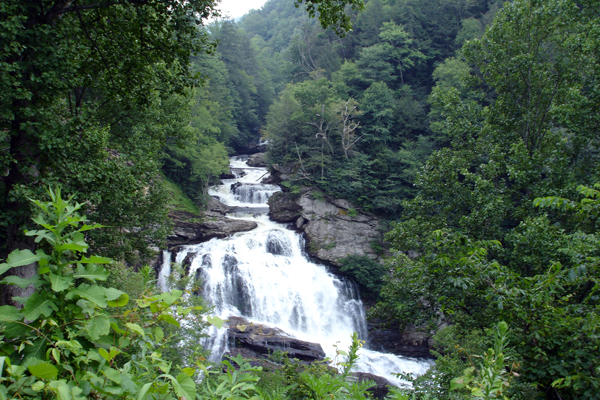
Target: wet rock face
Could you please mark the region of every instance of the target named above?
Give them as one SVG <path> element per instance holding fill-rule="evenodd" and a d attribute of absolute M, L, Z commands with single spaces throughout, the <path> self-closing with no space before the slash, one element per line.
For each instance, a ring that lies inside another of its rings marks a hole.
<path fill-rule="evenodd" d="M 260 359 L 265 358 L 277 351 L 284 352 L 288 352 L 288 357 L 310 362 L 315 361 L 320 361 L 325 358 L 325 354 L 320 344 L 308 342 L 297 339 L 287 336 L 284 332 L 279 329 L 263 325 L 251 323 L 240 317 L 230 317 L 228 321 L 228 328 L 230 353 L 235 354 L 241 353 L 240 349 L 244 349 L 243 353 L 250 356 Z"/>
<path fill-rule="evenodd" d="M 290 242 L 287 237 L 282 235 L 279 231 L 270 231 L 267 237 L 266 246 L 266 251 L 272 254 L 277 255 L 292 256 L 292 246 Z"/>
<path fill-rule="evenodd" d="M 372 247 L 372 243 L 381 243 L 382 235 L 378 228 L 380 223 L 379 219 L 372 215 L 358 211 L 348 201 L 340 199 L 330 199 L 316 191 L 304 190 L 299 195 L 286 192 L 277 193 L 269 199 L 270 217 L 273 221 L 295 223 L 297 229 L 303 231 L 308 241 L 308 252 L 313 256 L 321 260 L 339 266 L 339 260 L 349 255 L 364 256 L 374 258 L 378 257 Z"/>
<path fill-rule="evenodd" d="M 201 216 L 185 212 L 173 212 L 169 215 L 174 224 L 173 232 L 167 237 L 168 248 L 175 246 L 201 243 L 209 240 L 215 237 L 220 238 L 225 238 L 237 232 L 242 232 L 249 231 L 257 227 L 257 222 L 233 219 L 225 217 L 225 213 L 231 209 L 227 206 L 215 199 L 211 199 L 208 206 L 208 210 Z"/>
<path fill-rule="evenodd" d="M 253 167 L 267 167 L 267 162 L 266 153 L 255 153 L 257 154 L 250 155 L 248 158 L 247 162 L 248 166 Z"/>
<path fill-rule="evenodd" d="M 383 328 L 378 324 L 373 322 L 368 325 L 369 335 L 369 344 L 374 350 L 388 352 L 414 358 L 431 358 L 432 356 L 429 351 L 430 347 L 431 335 L 424 331 L 420 330 L 413 326 L 409 326 L 402 332 L 396 328 Z"/>
<path fill-rule="evenodd" d="M 297 196 L 287 192 L 277 192 L 270 197 L 268 201 L 269 209 L 269 218 L 274 221 L 278 222 L 287 223 L 296 221 L 301 215 L 301 208 L 297 201 Z"/>
<path fill-rule="evenodd" d="M 386 397 L 390 390 L 389 389 L 390 386 L 394 386 L 391 382 L 384 378 L 380 376 L 374 375 L 369 373 L 359 372 L 351 372 L 349 378 L 358 382 L 371 381 L 375 383 L 375 385 L 367 390 L 372 394 L 373 398 L 382 400 Z"/>

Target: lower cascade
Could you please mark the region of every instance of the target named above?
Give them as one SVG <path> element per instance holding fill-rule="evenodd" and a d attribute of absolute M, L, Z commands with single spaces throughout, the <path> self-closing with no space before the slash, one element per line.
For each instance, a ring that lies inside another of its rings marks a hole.
<path fill-rule="evenodd" d="M 304 253 L 304 238 L 281 224 L 269 220 L 265 212 L 267 199 L 280 188 L 258 183 L 267 173 L 266 168 L 249 168 L 245 161 L 245 156 L 231 158 L 231 166 L 236 178 L 223 180 L 223 184 L 211 189 L 210 194 L 229 206 L 238 207 L 239 211 L 230 213 L 228 217 L 255 221 L 259 226 L 250 232 L 238 233 L 224 239 L 213 239 L 205 243 L 182 246 L 173 261 L 168 250 L 163 253 L 163 267 L 159 274 L 159 282 L 164 286 L 165 277 L 170 274 L 170 262 L 182 263 L 185 258 L 191 259 L 189 274 L 194 274 L 202 283 L 202 296 L 215 307 L 214 313 L 225 320 L 231 317 L 242 317 L 249 322 L 274 327 L 297 339 L 320 344 L 328 358 L 334 359 L 337 348 L 346 350 L 351 341 L 351 334 L 356 331 L 362 340 L 368 340 L 364 307 L 355 284 L 329 273 L 325 266 L 311 262 Z M 367 345 L 359 351 L 359 358 L 354 370 L 384 377 L 398 386 L 404 383 L 391 373 L 423 374 L 431 365 L 432 361 L 411 359 L 391 354 L 369 350 Z M 211 351 L 213 361 L 218 361 L 228 349 L 227 328 L 217 329 L 213 327 L 205 347 Z"/>

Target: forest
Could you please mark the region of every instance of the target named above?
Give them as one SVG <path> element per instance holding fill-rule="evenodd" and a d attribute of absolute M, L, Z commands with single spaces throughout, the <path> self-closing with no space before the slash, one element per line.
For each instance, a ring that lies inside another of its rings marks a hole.
<path fill-rule="evenodd" d="M 0 4 L 0 229 L 0 398 L 41 399 L 356 399 L 369 398 L 368 385 L 346 380 L 362 342 L 355 337 L 337 374 L 319 363 L 301 368 L 287 360 L 279 372 L 263 372 L 238 357 L 212 368 L 203 349 L 180 340 L 185 335 L 201 335 L 184 323 L 192 317 L 198 326 L 222 325 L 201 297 L 186 295 L 187 277 L 173 284 L 182 290 L 161 293 L 147 264 L 173 228 L 168 213 L 177 208 L 201 218 L 209 200 L 208 189 L 229 171 L 229 156 L 246 153 L 266 142 L 268 165 L 288 165 L 295 177 L 281 184 L 284 192 L 310 186 L 331 197 L 345 199 L 386 222 L 384 272 L 368 277 L 376 302 L 368 316 L 386 321 L 391 329 L 402 330 L 409 324 L 434 332 L 430 351 L 437 361 L 422 377 L 404 377 L 413 387 L 389 391 L 387 399 L 600 399 L 600 134 L 600 3 L 594 0 L 274 0 L 236 20 L 216 19 L 216 0 L 117 0 L 113 1 L 9 0 Z"/>

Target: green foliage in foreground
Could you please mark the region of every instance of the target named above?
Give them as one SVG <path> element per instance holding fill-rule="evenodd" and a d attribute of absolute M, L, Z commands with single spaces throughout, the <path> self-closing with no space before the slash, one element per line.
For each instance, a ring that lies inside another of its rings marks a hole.
<path fill-rule="evenodd" d="M 38 273 L 29 279 L 13 276 L 6 277 L 1 283 L 5 285 L 17 285 L 24 288 L 32 284 L 36 291 L 27 298 L 14 299 L 24 304 L 22 310 L 12 306 L 0 306 L 1 339 L 0 358 L 0 398 L 47 398 L 55 396 L 60 399 L 113 398 L 158 398 L 171 399 L 196 397 L 195 369 L 177 367 L 161 356 L 161 351 L 173 345 L 172 338 L 165 334 L 163 327 L 170 325 L 179 327 L 183 320 L 199 327 L 206 326 L 200 318 L 203 313 L 202 307 L 192 305 L 185 299 L 183 291 L 177 290 L 157 295 L 148 290 L 128 308 L 130 296 L 119 289 L 103 287 L 100 283 L 107 280 L 109 273 L 103 265 L 112 263 L 110 259 L 86 254 L 88 246 L 85 240 L 85 232 L 102 226 L 85 224 L 88 220 L 77 213 L 81 205 L 62 200 L 59 189 L 50 192 L 51 202 L 33 201 L 42 212 L 33 220 L 44 229 L 26 232 L 41 245 L 36 253 L 26 250 L 15 250 L 0 267 L 2 273 L 18 266 L 38 262 Z"/>
<path fill-rule="evenodd" d="M 390 281 L 382 291 L 383 301 L 376 307 L 375 314 L 391 321 L 413 321 L 418 324 L 435 326 L 442 318 L 455 324 L 437 346 L 440 357 L 431 372 L 417 380 L 418 388 L 447 388 L 447 382 L 469 366 L 463 356 L 457 356 L 455 346 L 463 347 L 474 346 L 481 355 L 484 341 L 472 335 L 478 331 L 484 334 L 494 321 L 505 320 L 512 328 L 508 344 L 514 352 L 511 366 L 518 375 L 506 393 L 514 399 L 536 398 L 595 399 L 600 390 L 600 365 L 597 354 L 600 343 L 599 244 L 597 216 L 600 205 L 600 183 L 593 188 L 582 186 L 577 189 L 583 198 L 579 202 L 557 197 L 538 198 L 534 203 L 540 207 L 552 207 L 575 213 L 576 227 L 572 233 L 562 232 L 560 243 L 565 245 L 557 250 L 564 255 L 566 261 L 552 263 L 532 277 L 522 273 L 511 264 L 505 265 L 495 260 L 491 251 L 501 245 L 496 241 L 476 241 L 462 234 L 439 230 L 422 238 L 425 248 L 424 255 L 418 259 L 398 258 L 394 261 L 395 270 Z M 454 398 L 445 389 L 438 398 Z"/>
<path fill-rule="evenodd" d="M 165 185 L 166 189 L 171 195 L 171 205 L 177 210 L 185 211 L 193 214 L 200 215 L 200 209 L 196 203 L 184 193 L 180 186 L 167 178 L 165 178 Z"/>
<path fill-rule="evenodd" d="M 209 399 L 213 400 L 238 399 L 367 399 L 372 382 L 355 383 L 347 379 L 363 342 L 354 333 L 348 353 L 338 349 L 340 373 L 325 364 L 302 366 L 286 359 L 282 375 L 275 374 L 261 384 L 261 368 L 251 366 L 239 356 L 221 362 L 222 369 L 205 367 L 202 349 L 197 345 L 198 333 L 208 324 L 201 318 L 208 312 L 201 299 L 193 296 L 189 279 L 176 282 L 188 291 L 178 290 L 157 294 L 148 267 L 139 274 L 121 271 L 113 282 L 120 280 L 119 286 L 128 288 L 140 295 L 132 300 L 128 293 L 107 285 L 110 273 L 104 266 L 113 263 L 110 259 L 86 254 L 88 248 L 84 233 L 103 226 L 87 224 L 88 220 L 77 212 L 82 206 L 62 199 L 60 190 L 49 190 L 50 202 L 32 201 L 41 211 L 34 220 L 42 229 L 25 233 L 35 238 L 40 247 L 35 253 L 28 250 L 14 250 L 0 267 L 0 274 L 21 265 L 38 263 L 37 274 L 29 278 L 9 276 L 0 281 L 1 285 L 16 285 L 23 288 L 33 285 L 35 292 L 28 297 L 15 299 L 23 305 L 22 309 L 11 306 L 0 306 L 0 398 L 81 400 L 90 398 L 101 399 Z M 207 318 L 220 329 L 223 322 L 215 317 Z"/>

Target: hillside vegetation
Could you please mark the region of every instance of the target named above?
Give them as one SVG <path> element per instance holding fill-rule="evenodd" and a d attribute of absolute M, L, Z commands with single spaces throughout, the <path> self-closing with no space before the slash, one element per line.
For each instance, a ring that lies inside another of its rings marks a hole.
<path fill-rule="evenodd" d="M 0 147 L 0 253 L 2 274 L 0 398 L 252 398 L 279 399 L 364 398 L 366 386 L 346 382 L 348 364 L 339 376 L 315 364 L 303 372 L 291 364 L 270 375 L 236 361 L 249 374 L 239 374 L 226 363 L 227 374 L 202 373 L 202 350 L 174 350 L 171 330 L 186 313 L 209 314 L 206 304 L 187 304 L 185 294 L 159 295 L 149 277 L 113 267 L 113 275 L 124 277 L 123 287 L 106 285 L 108 258 L 140 268 L 153 256 L 153 248 L 164 248 L 171 209 L 202 210 L 209 189 L 228 168 L 228 156 L 246 151 L 262 139 L 268 142 L 268 163 L 288 165 L 294 172 L 283 187 L 311 186 L 383 218 L 390 225 L 385 271 L 372 271 L 364 285 L 381 293 L 371 314 L 399 331 L 411 324 L 432 333 L 436 366 L 413 382 L 413 389 L 389 394 L 394 399 L 600 399 L 599 237 L 600 5 L 596 0 L 327 0 L 270 0 L 238 21 L 206 22 L 215 10 L 214 0 L 164 1 L 120 0 L 108 3 L 11 0 L 0 5 Z M 131 302 L 124 289 L 143 281 Z M 68 204 L 51 187 L 71 196 Z M 356 337 L 350 355 L 362 344 Z M 181 302 L 176 314 L 166 310 Z"/>

